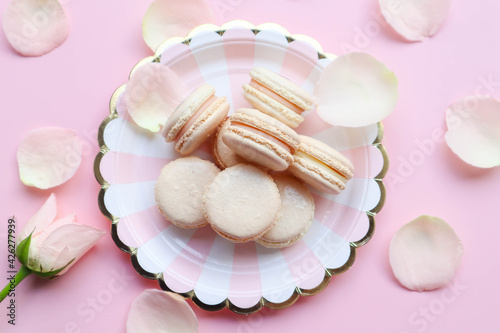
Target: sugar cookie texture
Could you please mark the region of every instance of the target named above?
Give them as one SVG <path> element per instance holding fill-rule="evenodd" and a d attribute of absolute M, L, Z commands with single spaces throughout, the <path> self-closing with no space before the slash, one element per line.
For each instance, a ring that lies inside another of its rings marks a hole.
<path fill-rule="evenodd" d="M 240 164 L 221 171 L 209 186 L 204 196 L 204 209 L 206 218 L 216 232 L 223 237 L 235 242 L 248 242 L 261 236 L 270 229 L 277 219 L 280 207 L 280 196 L 278 188 L 271 177 L 259 168 L 245 164 Z"/>
<path fill-rule="evenodd" d="M 166 219 L 176 225 L 185 228 L 194 228 L 203 226 L 207 224 L 203 210 L 203 197 L 207 188 L 219 173 L 220 171 L 212 162 L 195 157 L 186 157 L 177 159 L 167 164 L 162 170 L 155 185 L 155 197 L 157 205 Z"/>
<path fill-rule="evenodd" d="M 290 246 L 303 237 L 309 228 L 313 220 L 315 207 L 313 198 L 307 187 L 300 181 L 293 177 L 282 175 L 274 175 L 273 179 L 279 190 L 281 202 L 278 221 L 263 235 L 255 241 L 267 247 L 274 248 L 280 248 Z"/>

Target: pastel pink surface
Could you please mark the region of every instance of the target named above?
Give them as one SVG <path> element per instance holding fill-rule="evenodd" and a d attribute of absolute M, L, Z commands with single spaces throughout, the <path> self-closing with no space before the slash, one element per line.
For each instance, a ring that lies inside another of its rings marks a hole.
<path fill-rule="evenodd" d="M 324 219 L 328 219 L 337 220 L 336 224 L 326 226 L 338 235 L 352 242 L 359 241 L 368 231 L 370 224 L 367 214 L 358 210 L 352 208 L 332 201 L 319 195 L 313 194 L 315 205 L 315 218 L 322 223 Z M 335 218 L 335 216 L 342 216 L 344 219 Z M 356 224 L 352 223 L 357 220 Z"/>
<path fill-rule="evenodd" d="M 117 228 L 118 235 L 124 244 L 131 247 L 138 247 L 145 243 L 172 224 L 164 218 L 157 206 L 152 206 L 152 207 L 122 218 Z"/>
<path fill-rule="evenodd" d="M 191 254 L 194 251 L 201 254 L 206 257 L 209 253 L 216 234 L 210 227 L 202 227 L 197 229 L 188 242 L 186 248 L 182 250 L 179 254 L 163 273 L 163 278 L 165 282 L 173 291 L 183 293 L 188 292 L 194 288 L 205 264 L 205 260 Z M 181 277 L 189 277 L 188 281 Z"/>
<path fill-rule="evenodd" d="M 174 71 L 178 75 L 185 87 L 186 93 L 188 93 L 204 82 L 196 80 L 202 76 L 196 63 L 196 61 L 188 45 L 182 44 L 175 44 L 165 48 L 162 53 L 161 62 L 163 64 L 168 63 L 170 69 Z M 178 60 L 182 59 L 182 61 Z"/>
<path fill-rule="evenodd" d="M 440 32 L 423 43 L 413 44 L 403 43 L 384 25 L 375 2 L 367 0 L 349 2 L 337 0 L 299 1 L 277 0 L 272 2 L 258 1 L 221 1 L 228 6 L 214 7 L 220 23 L 233 19 L 245 19 L 254 23 L 277 22 L 293 33 L 306 34 L 318 40 L 326 52 L 341 54 L 349 46 L 375 55 L 394 70 L 400 81 L 400 99 L 394 113 L 384 121 L 386 146 L 392 164 L 385 182 L 388 194 L 385 208 L 376 216 L 377 225 L 374 238 L 358 251 L 355 265 L 344 274 L 335 277 L 327 288 L 316 296 L 299 299 L 296 304 L 282 311 L 263 310 L 258 314 L 244 318 L 227 310 L 218 313 L 205 312 L 189 302 L 200 320 L 200 333 L 219 331 L 298 332 L 310 329 L 312 321 L 319 330 L 334 327 L 339 331 L 370 332 L 374 327 L 387 332 L 467 332 L 490 332 L 496 329 L 496 301 L 499 297 L 500 262 L 486 259 L 484 253 L 497 253 L 500 228 L 492 207 L 496 207 L 500 169 L 482 170 L 473 169 L 454 156 L 444 142 L 444 111 L 453 101 L 478 91 L 500 97 L 498 60 L 500 49 L 490 42 L 497 39 L 499 3 L 485 0 L 477 2 L 455 1 Z M 4 163 L 0 163 L 1 189 L 0 248 L 7 249 L 7 218 L 15 214 L 19 229 L 46 200 L 47 192 L 27 188 L 18 181 L 15 159 L 17 145 L 30 129 L 42 126 L 58 126 L 75 129 L 83 141 L 82 164 L 72 180 L 55 189 L 63 216 L 75 210 L 80 222 L 109 230 L 110 222 L 102 216 L 96 204 L 99 185 L 94 180 L 93 165 L 98 149 L 96 139 L 98 126 L 107 113 L 110 94 L 127 80 L 128 74 L 137 61 L 152 54 L 142 41 L 140 26 L 148 2 L 127 2 L 111 0 L 97 4 L 77 1 L 65 2 L 65 8 L 72 21 L 71 37 L 56 50 L 40 58 L 26 59 L 13 52 L 4 37 L 0 37 L 0 69 L 3 76 L 1 108 L 17 112 L 1 113 Z M 124 332 L 127 313 L 134 298 L 146 288 L 159 288 L 157 283 L 139 276 L 130 264 L 129 256 L 119 250 L 108 234 L 63 276 L 50 282 L 29 277 L 19 285 L 16 295 L 16 331 L 29 333 L 42 327 L 49 332 Z M 412 293 L 399 286 L 391 275 L 387 254 L 391 237 L 400 226 L 420 214 L 438 215 L 451 223 L 464 243 L 465 252 L 456 279 L 449 287 L 421 294 Z M 1 309 L 0 332 L 12 330 Z M 8 262 L 1 260 L 0 273 L 5 282 Z M 0 10 L 4 11 L 9 1 L 0 0 Z M 420 310 L 427 311 L 433 320 L 427 320 Z M 483 304 L 482 311 L 477 311 L 477 304 Z M 481 193 L 472 198 L 470 193 Z"/>
<path fill-rule="evenodd" d="M 103 177 L 111 183 L 116 184 L 122 184 L 157 180 L 152 175 L 159 175 L 161 170 L 167 163 L 171 161 L 170 159 L 155 157 L 142 156 L 121 152 L 110 152 L 104 156 L 101 162 L 101 173 Z M 115 161 L 119 161 L 120 164 L 133 166 L 130 168 L 114 168 Z"/>
<path fill-rule="evenodd" d="M 226 56 L 228 67 L 233 67 L 244 69 L 239 73 L 237 73 L 231 77 L 231 86 L 236 87 L 241 87 L 250 80 L 249 72 L 251 71 L 254 65 L 250 58 L 244 55 L 254 54 L 255 50 L 255 44 L 242 44 L 240 41 L 235 43 L 227 43 L 224 48 L 225 54 L 230 56 Z M 246 40 L 255 41 L 255 35 L 249 29 L 235 29 L 223 35 L 223 40 L 229 42 L 231 41 Z M 232 96 L 233 104 L 242 107 L 250 105 L 243 97 L 243 92 L 234 88 Z"/>
<path fill-rule="evenodd" d="M 323 280 L 325 273 L 323 266 L 318 259 L 306 245 L 303 240 L 300 240 L 292 246 L 287 248 L 284 248 L 280 250 L 284 258 L 288 265 L 288 267 L 294 276 L 295 283 L 299 288 L 306 289 L 311 289 L 319 285 L 319 283 Z"/>
<path fill-rule="evenodd" d="M 235 244 L 231 282 L 231 286 L 228 298 L 236 306 L 245 308 L 253 306 L 263 295 L 248 293 L 247 291 L 249 287 L 253 290 L 261 290 L 261 285 L 256 248 L 257 244 L 254 242 L 247 242 L 249 243 Z"/>
<path fill-rule="evenodd" d="M 317 51 L 308 43 L 301 41 L 292 41 L 288 46 L 287 52 L 285 56 L 280 74 L 286 77 L 297 85 L 302 85 L 313 69 L 317 59 Z M 309 59 L 309 61 L 305 63 L 303 58 Z"/>

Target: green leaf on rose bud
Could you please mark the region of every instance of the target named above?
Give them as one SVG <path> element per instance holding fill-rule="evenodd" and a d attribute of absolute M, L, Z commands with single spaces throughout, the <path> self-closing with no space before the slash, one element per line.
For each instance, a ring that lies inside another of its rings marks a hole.
<path fill-rule="evenodd" d="M 51 279 L 55 278 L 57 275 L 58 274 L 71 264 L 76 259 L 72 259 L 72 260 L 62 267 L 58 269 L 53 269 L 49 271 L 45 272 L 43 272 L 43 269 L 40 265 L 40 269 L 39 271 L 33 270 L 33 273 L 40 277 Z"/>
<path fill-rule="evenodd" d="M 17 247 L 16 251 L 16 255 L 20 263 L 27 267 L 28 267 L 29 251 L 32 235 L 34 231 L 35 230 L 33 230 L 28 237 L 21 241 Z"/>

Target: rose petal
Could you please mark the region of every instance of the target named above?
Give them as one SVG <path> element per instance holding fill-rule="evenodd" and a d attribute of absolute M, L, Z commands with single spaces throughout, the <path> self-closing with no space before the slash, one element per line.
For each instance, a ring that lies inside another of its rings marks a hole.
<path fill-rule="evenodd" d="M 149 130 L 153 132 L 158 132 L 165 123 L 168 117 L 182 101 L 182 92 L 181 83 L 177 74 L 162 64 L 156 63 L 147 63 L 136 69 L 132 74 L 126 86 L 124 93 L 124 98 L 128 112 L 135 123 L 141 127 Z"/>
<path fill-rule="evenodd" d="M 154 51 L 164 41 L 173 37 L 184 37 L 195 27 L 202 24 L 215 23 L 215 16 L 212 9 L 205 0 L 155 0 L 148 8 L 143 18 L 143 37 L 147 45 Z"/>
<path fill-rule="evenodd" d="M 443 286 L 452 280 L 460 263 L 463 252 L 463 247 L 461 242 L 454 230 L 444 221 L 439 218 L 427 216 L 420 216 L 420 217 L 408 223 L 399 229 L 393 237 L 390 247 L 389 253 L 391 266 L 394 274 L 397 279 L 402 285 L 411 290 L 421 291 L 426 290 L 432 290 Z"/>
<path fill-rule="evenodd" d="M 56 127 L 46 127 L 33 130 L 25 137 L 18 148 L 17 155 L 20 177 L 21 181 L 28 186 L 33 186 L 42 189 L 48 189 L 59 185 L 70 179 L 74 174 L 78 168 L 81 162 L 81 143 L 75 131 Z"/>
<path fill-rule="evenodd" d="M 43 228 L 37 228 L 32 235 L 29 251 L 29 263 L 32 268 L 35 263 L 39 261 L 40 249 L 42 245 L 45 240 L 53 231 L 62 226 L 67 224 L 76 223 L 76 214 L 74 213 L 61 218 L 59 218 Z"/>
<path fill-rule="evenodd" d="M 198 332 L 198 321 L 192 309 L 182 297 L 176 294 L 153 289 L 147 289 L 140 294 L 132 303 L 130 310 L 128 314 L 126 330 L 127 333 L 141 333 L 145 332 L 152 333 L 164 333 L 168 332 L 177 333 L 191 333 Z"/>
<path fill-rule="evenodd" d="M 6 37 L 11 46 L 20 54 L 26 56 L 40 56 L 47 53 L 61 45 L 67 37 L 69 32 L 69 22 L 63 9 L 57 0 L 14 0 L 6 7 L 3 17 L 3 29 Z"/>
<path fill-rule="evenodd" d="M 61 218 L 59 218 L 55 220 L 43 228 L 37 228 L 33 234 L 32 236 L 32 240 L 36 238 L 41 238 L 39 239 L 44 240 L 50 234 L 55 230 L 64 225 L 68 224 L 72 224 L 76 223 L 76 213 L 72 213 L 70 214 L 65 216 Z"/>
<path fill-rule="evenodd" d="M 482 168 L 490 168 L 500 165 L 500 102 L 495 99 L 487 97 L 469 96 L 456 102 L 449 107 L 446 112 L 446 119 L 448 130 L 445 136 L 446 142 L 453 152 L 468 164 Z"/>
<path fill-rule="evenodd" d="M 57 213 L 57 206 L 56 197 L 54 193 L 52 193 L 39 210 L 30 219 L 19 233 L 17 242 L 18 244 L 23 240 L 29 236 L 32 232 L 38 232 L 42 230 L 52 222 L 53 222 L 56 217 Z"/>
<path fill-rule="evenodd" d="M 317 108 L 318 114 L 327 124 L 352 127 L 360 127 L 379 122 L 393 111 L 398 99 L 398 82 L 396 76 L 385 65 L 366 53 L 351 53 L 338 57 L 329 64 L 321 74 L 314 90 L 314 94 L 317 100 Z"/>
<path fill-rule="evenodd" d="M 385 19 L 396 32 L 409 41 L 422 41 L 435 34 L 446 17 L 451 3 L 451 0 L 379 0 L 381 11 Z"/>
<path fill-rule="evenodd" d="M 87 225 L 75 224 L 66 224 L 51 232 L 42 243 L 40 247 L 38 256 L 39 262 L 45 271 L 52 269 L 58 269 L 66 265 L 69 261 L 74 260 L 68 267 L 59 274 L 63 274 L 89 250 L 90 250 L 105 233 L 104 231 L 95 228 Z M 67 255 L 61 256 L 62 253 Z"/>

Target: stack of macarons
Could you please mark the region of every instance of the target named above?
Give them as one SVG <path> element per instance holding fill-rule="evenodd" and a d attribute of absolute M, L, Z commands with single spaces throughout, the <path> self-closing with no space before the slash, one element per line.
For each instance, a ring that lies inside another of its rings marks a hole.
<path fill-rule="evenodd" d="M 339 194 L 353 175 L 353 165 L 348 159 L 331 147 L 318 140 L 296 133 L 294 129 L 303 121 L 302 112 L 311 110 L 314 104 L 312 96 L 303 89 L 285 78 L 264 68 L 255 68 L 250 72 L 251 82 L 243 87 L 244 98 L 256 109 L 240 108 L 228 117 L 229 105 L 225 97 L 215 97 L 215 88 L 206 84 L 199 87 L 185 99 L 168 119 L 161 133 L 167 142 L 175 142 L 175 149 L 182 155 L 188 155 L 194 151 L 213 134 L 213 155 L 216 165 L 209 161 L 190 156 L 180 158 L 169 163 L 162 169 L 155 187 L 155 197 L 160 210 L 167 220 L 180 227 L 193 228 L 209 224 L 221 236 L 234 242 L 256 241 L 266 247 L 279 248 L 291 245 L 306 233 L 314 217 L 314 201 L 306 184 L 326 193 Z"/>

